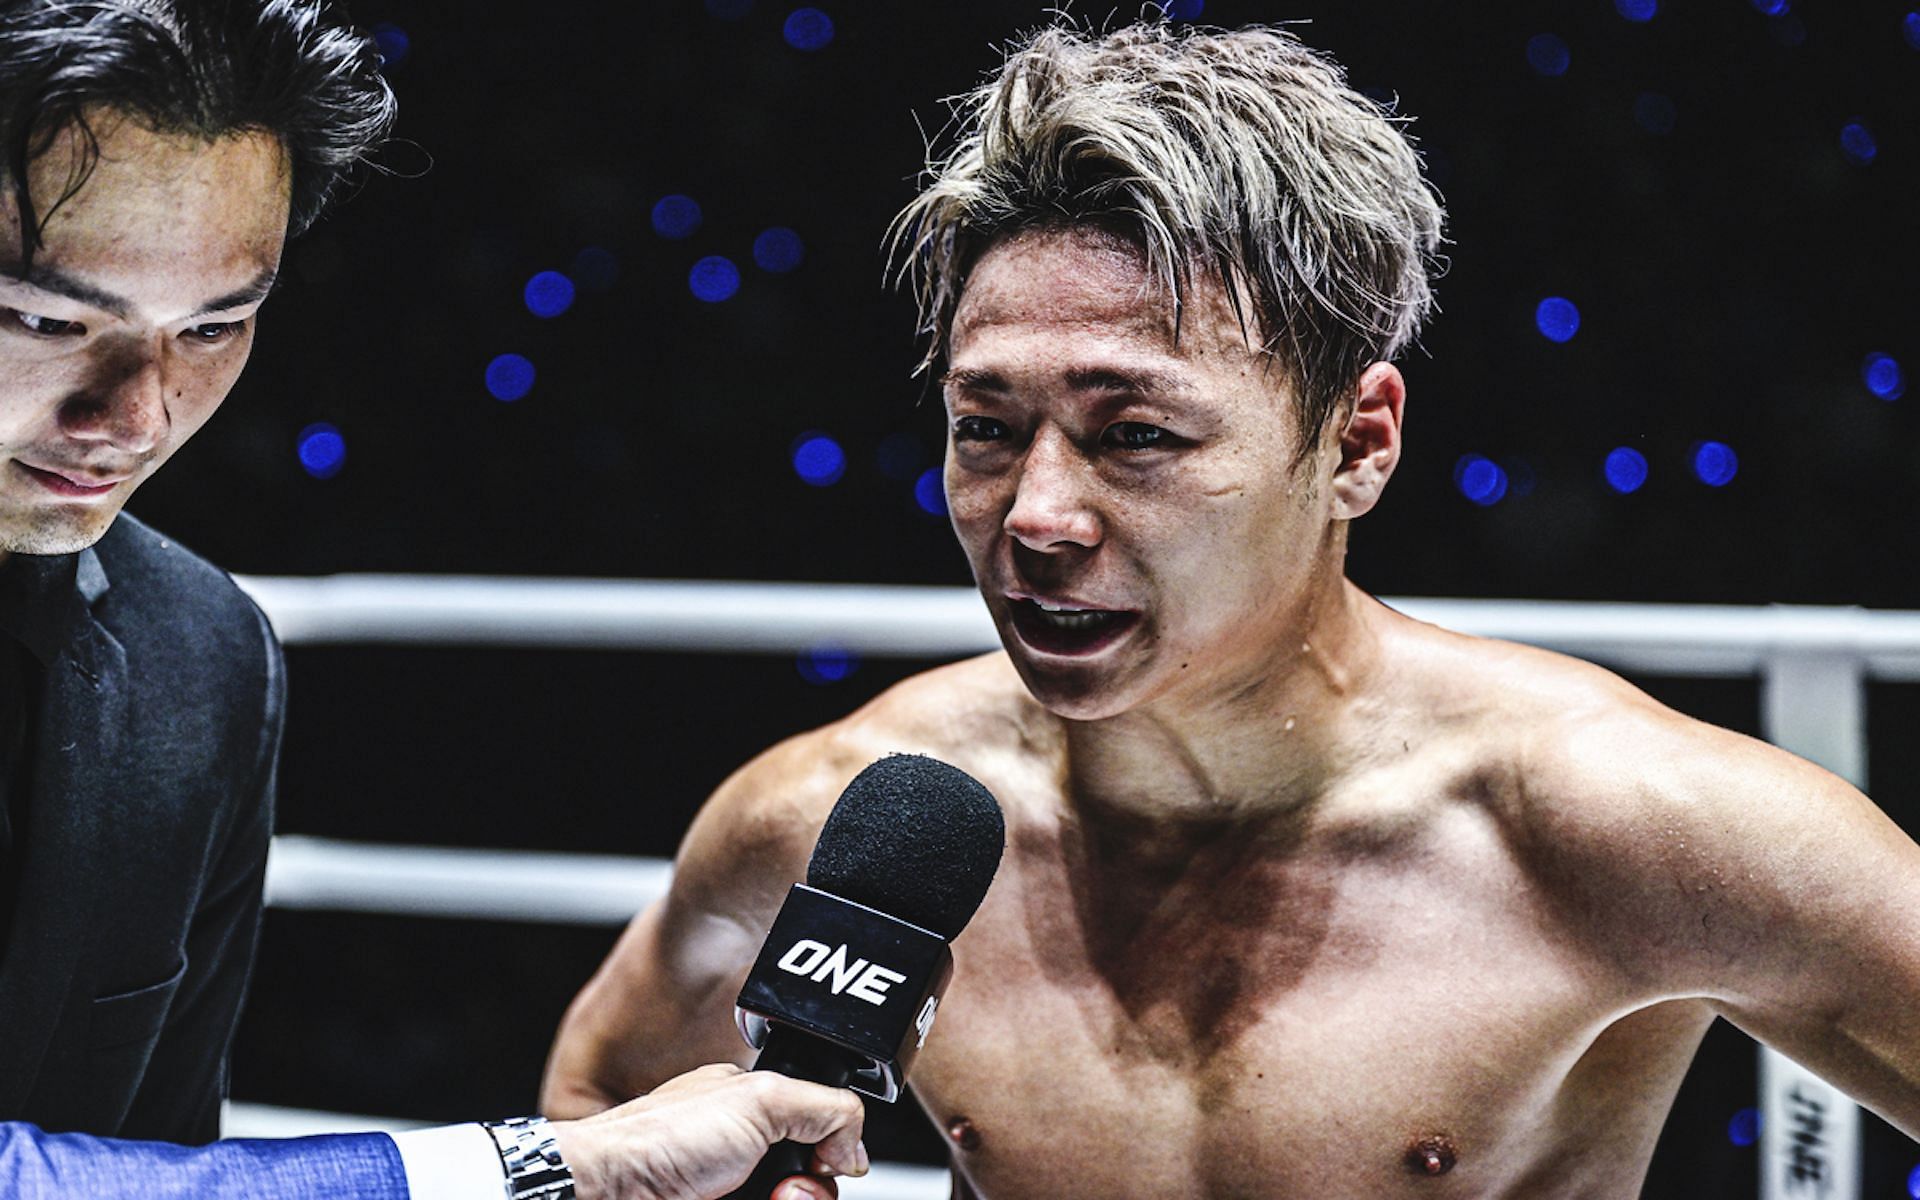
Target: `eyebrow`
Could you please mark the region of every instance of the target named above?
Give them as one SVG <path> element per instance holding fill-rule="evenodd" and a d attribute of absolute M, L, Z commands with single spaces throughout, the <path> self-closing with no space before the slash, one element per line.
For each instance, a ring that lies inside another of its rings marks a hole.
<path fill-rule="evenodd" d="M 125 318 L 133 311 L 133 305 L 129 300 L 58 268 L 35 263 L 23 276 L 16 265 L 0 268 L 15 282 Z M 261 300 L 271 292 L 277 280 L 277 269 L 270 267 L 263 269 L 254 279 L 241 287 L 212 299 L 194 309 L 190 315 L 194 317 L 239 307 Z"/>
<path fill-rule="evenodd" d="M 944 372 L 939 381 L 942 387 L 956 387 L 976 391 L 1003 392 L 1008 390 L 1005 380 L 995 372 L 976 368 L 953 368 Z"/>
<path fill-rule="evenodd" d="M 194 316 L 220 312 L 260 301 L 271 293 L 277 282 L 277 270 L 273 267 L 264 268 L 253 280 L 239 288 L 217 297 L 194 310 Z"/>
<path fill-rule="evenodd" d="M 1066 370 L 1064 379 L 1074 391 L 1090 392 L 1183 395 L 1191 391 L 1190 385 L 1179 375 L 1160 371 L 1111 367 L 1077 367 Z M 987 392 L 1004 392 L 1010 390 L 1004 378 L 994 371 L 977 368 L 955 368 L 947 371 L 941 376 L 940 385 Z"/>
<path fill-rule="evenodd" d="M 1091 368 L 1070 368 L 1064 377 L 1070 386 L 1079 391 L 1124 392 L 1147 394 L 1183 394 L 1191 390 L 1186 381 L 1178 375 L 1160 371 L 1107 367 Z"/>

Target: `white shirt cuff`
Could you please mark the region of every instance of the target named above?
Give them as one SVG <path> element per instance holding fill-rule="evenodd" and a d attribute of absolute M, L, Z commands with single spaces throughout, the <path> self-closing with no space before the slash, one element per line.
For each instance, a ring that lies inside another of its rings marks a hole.
<path fill-rule="evenodd" d="M 464 1124 L 401 1132 L 391 1135 L 401 1155 L 411 1200 L 496 1200 L 504 1195 L 505 1173 L 496 1142 L 479 1124 Z"/>

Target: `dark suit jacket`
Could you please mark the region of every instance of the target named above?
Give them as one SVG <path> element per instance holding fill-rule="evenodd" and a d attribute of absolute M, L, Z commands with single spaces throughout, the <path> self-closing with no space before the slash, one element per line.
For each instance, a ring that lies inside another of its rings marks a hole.
<path fill-rule="evenodd" d="M 125 514 L 96 546 L 64 563 L 47 559 L 35 565 L 72 570 L 66 651 L 44 671 L 25 827 L 16 837 L 19 891 L 0 966 L 0 1120 L 30 1121 L 48 1130 L 184 1142 L 214 1139 L 227 1080 L 227 1057 L 256 941 L 284 697 L 280 650 L 262 614 L 225 574 Z"/>

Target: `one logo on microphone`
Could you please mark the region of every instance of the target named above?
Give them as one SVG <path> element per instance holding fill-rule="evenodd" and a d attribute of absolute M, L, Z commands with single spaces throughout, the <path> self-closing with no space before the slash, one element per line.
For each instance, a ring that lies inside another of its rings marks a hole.
<path fill-rule="evenodd" d="M 929 996 L 914 1023 L 918 1036 L 916 1049 L 924 1046 L 924 1042 L 933 1025 L 937 1010 L 939 1000 L 938 996 Z"/>
<path fill-rule="evenodd" d="M 787 973 L 811 978 L 815 982 L 826 982 L 834 995 L 845 993 L 876 1006 L 883 1005 L 887 999 L 886 992 L 891 985 L 904 981 L 905 976 L 862 958 L 849 959 L 849 948 L 844 945 L 832 948 L 811 939 L 802 939 L 794 944 L 778 961 L 777 966 Z"/>

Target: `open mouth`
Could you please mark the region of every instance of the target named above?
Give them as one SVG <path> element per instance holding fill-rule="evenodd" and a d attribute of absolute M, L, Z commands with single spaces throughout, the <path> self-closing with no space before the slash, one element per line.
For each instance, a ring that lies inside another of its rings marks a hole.
<path fill-rule="evenodd" d="M 34 467 L 16 460 L 12 463 L 45 489 L 63 496 L 81 498 L 103 496 L 113 491 L 122 480 L 112 480 L 103 484 L 93 485 L 80 482 L 58 473 Z"/>
<path fill-rule="evenodd" d="M 1011 621 L 1021 640 L 1034 649 L 1048 654 L 1069 656 L 1091 654 L 1118 639 L 1139 620 L 1139 614 L 1127 611 L 1055 606 L 1028 599 L 1013 599 L 1010 608 Z"/>

